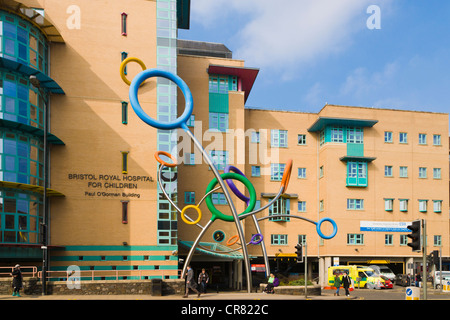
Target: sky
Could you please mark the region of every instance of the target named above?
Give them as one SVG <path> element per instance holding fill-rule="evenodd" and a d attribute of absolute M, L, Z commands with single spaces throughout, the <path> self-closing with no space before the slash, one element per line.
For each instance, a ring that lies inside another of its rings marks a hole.
<path fill-rule="evenodd" d="M 450 1 L 446 0 L 229 0 L 191 0 L 190 30 L 179 30 L 178 38 L 183 39 L 223 43 L 233 52 L 233 59 L 243 59 L 246 67 L 260 69 L 245 107 L 318 113 L 325 104 L 328 104 L 449 113 L 450 75 Z"/>

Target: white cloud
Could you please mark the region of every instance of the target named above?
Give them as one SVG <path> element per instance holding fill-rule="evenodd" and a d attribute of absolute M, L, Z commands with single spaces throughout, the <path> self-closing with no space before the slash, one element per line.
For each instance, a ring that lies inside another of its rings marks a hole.
<path fill-rule="evenodd" d="M 317 58 L 321 58 L 346 50 L 351 44 L 353 34 L 366 28 L 366 21 L 369 16 L 366 12 L 368 6 L 373 4 L 373 0 L 268 0 L 193 0 L 191 5 L 192 19 L 207 27 L 213 24 L 223 24 L 224 29 L 239 20 L 242 24 L 233 38 L 235 46 L 234 57 L 245 60 L 247 65 L 276 71 L 282 78 L 289 79 L 296 76 L 301 67 L 318 62 Z M 246 17 L 238 20 L 237 17 Z"/>

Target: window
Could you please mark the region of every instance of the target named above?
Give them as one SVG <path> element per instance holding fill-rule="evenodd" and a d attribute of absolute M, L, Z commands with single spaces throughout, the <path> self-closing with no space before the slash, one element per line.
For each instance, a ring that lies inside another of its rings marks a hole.
<path fill-rule="evenodd" d="M 407 133 L 401 132 L 399 134 L 399 143 L 405 144 L 408 143 L 407 138 Z"/>
<path fill-rule="evenodd" d="M 212 130 L 216 130 L 221 132 L 225 132 L 228 128 L 229 124 L 229 115 L 226 113 L 222 113 L 210 112 L 209 115 L 209 129 Z"/>
<path fill-rule="evenodd" d="M 385 234 L 385 245 L 393 245 L 393 235 L 391 234 Z"/>
<path fill-rule="evenodd" d="M 306 212 L 306 201 L 298 201 L 298 212 Z"/>
<path fill-rule="evenodd" d="M 122 172 L 123 174 L 127 174 L 128 172 L 128 151 L 122 151 Z"/>
<path fill-rule="evenodd" d="M 435 246 L 441 246 L 442 244 L 442 236 L 440 235 L 434 235 L 433 244 Z"/>
<path fill-rule="evenodd" d="M 364 210 L 364 200 L 362 199 L 347 199 L 347 209 L 350 210 Z"/>
<path fill-rule="evenodd" d="M 275 163 L 271 163 L 271 181 L 280 181 L 282 180 L 283 172 L 284 172 L 285 164 Z"/>
<path fill-rule="evenodd" d="M 393 203 L 394 199 L 386 198 L 384 199 L 385 205 L 385 211 L 393 211 Z"/>
<path fill-rule="evenodd" d="M 427 168 L 425 167 L 419 167 L 419 178 L 427 178 Z"/>
<path fill-rule="evenodd" d="M 271 245 L 287 245 L 288 243 L 288 235 L 286 234 L 272 234 L 271 237 Z"/>
<path fill-rule="evenodd" d="M 319 167 L 319 178 L 322 178 L 324 175 L 324 166 L 323 165 Z"/>
<path fill-rule="evenodd" d="M 124 101 L 122 101 L 122 124 L 127 124 L 128 122 L 128 103 Z"/>
<path fill-rule="evenodd" d="M 254 143 L 260 143 L 260 133 L 258 132 L 251 132 L 251 142 Z"/>
<path fill-rule="evenodd" d="M 122 205 L 122 222 L 123 224 L 127 224 L 128 222 L 128 205 L 129 201 L 121 201 Z"/>
<path fill-rule="evenodd" d="M 434 134 L 433 137 L 433 145 L 438 146 L 442 145 L 441 144 L 441 135 L 437 134 Z"/>
<path fill-rule="evenodd" d="M 427 205 L 428 201 L 426 200 L 419 200 L 419 211 L 422 212 L 427 212 Z"/>
<path fill-rule="evenodd" d="M 215 164 L 218 170 L 224 170 L 224 169 L 228 163 L 228 151 L 222 151 L 212 150 L 211 152 L 210 150 L 210 155 L 214 164 Z"/>
<path fill-rule="evenodd" d="M 347 130 L 347 143 L 351 143 L 362 144 L 363 142 L 363 129 L 358 127 L 348 127 Z"/>
<path fill-rule="evenodd" d="M 194 165 L 195 163 L 195 154 L 193 153 L 185 153 L 184 162 L 185 160 L 184 164 L 187 165 Z"/>
<path fill-rule="evenodd" d="M 287 130 L 271 130 L 271 147 L 287 147 L 288 145 L 288 140 L 287 142 L 288 137 L 287 134 Z"/>
<path fill-rule="evenodd" d="M 121 61 L 123 61 L 127 58 L 128 54 L 128 53 L 123 51 L 122 53 L 121 51 Z M 124 70 L 124 74 L 127 75 L 127 66 L 125 66 Z"/>
<path fill-rule="evenodd" d="M 324 200 L 320 200 L 319 203 L 319 211 L 324 211 Z"/>
<path fill-rule="evenodd" d="M 332 127 L 331 130 L 331 142 L 344 142 L 344 140 L 343 127 Z"/>
<path fill-rule="evenodd" d="M 184 204 L 195 204 L 195 192 L 191 191 L 186 191 L 184 196 L 185 198 L 184 202 L 186 203 Z"/>
<path fill-rule="evenodd" d="M 393 175 L 392 166 L 385 166 L 385 177 L 393 177 Z"/>
<path fill-rule="evenodd" d="M 260 177 L 261 173 L 260 175 L 260 166 L 252 166 L 252 171 L 251 175 L 254 177 Z"/>
<path fill-rule="evenodd" d="M 306 168 L 298 168 L 298 178 L 301 179 L 306 179 Z"/>
<path fill-rule="evenodd" d="M 433 168 L 433 179 L 441 179 L 441 168 Z"/>
<path fill-rule="evenodd" d="M 387 143 L 392 143 L 393 141 L 393 133 L 389 131 L 385 131 L 384 134 L 384 142 Z"/>
<path fill-rule="evenodd" d="M 408 167 L 404 166 L 400 166 L 399 173 L 399 177 L 402 178 L 407 178 L 408 176 Z"/>
<path fill-rule="evenodd" d="M 399 199 L 400 207 L 400 211 L 404 212 L 408 211 L 408 199 Z"/>
<path fill-rule="evenodd" d="M 220 193 L 219 192 L 215 193 L 212 193 L 212 200 L 213 204 L 218 205 L 227 205 L 228 203 L 227 201 L 224 193 Z"/>
<path fill-rule="evenodd" d="M 427 135 L 425 134 L 419 134 L 419 144 L 422 145 L 426 145 L 427 143 Z"/>
<path fill-rule="evenodd" d="M 196 115 L 192 114 L 186 123 L 188 127 L 194 127 L 195 123 L 195 116 Z"/>
<path fill-rule="evenodd" d="M 306 240 L 307 235 L 298 235 L 298 243 L 304 245 L 306 244 L 306 242 L 307 238 Z"/>
<path fill-rule="evenodd" d="M 304 134 L 298 134 L 298 145 L 306 145 L 306 135 Z"/>
<path fill-rule="evenodd" d="M 123 12 L 121 14 L 121 28 L 122 32 L 120 33 L 124 36 L 127 36 L 127 13 Z"/>
<path fill-rule="evenodd" d="M 408 243 L 408 239 L 410 239 L 406 236 L 408 235 L 400 235 L 400 246 L 406 246 Z"/>
<path fill-rule="evenodd" d="M 367 162 L 362 162 L 348 161 L 347 164 L 347 186 L 354 186 L 365 187 L 368 185 L 367 172 Z"/>
<path fill-rule="evenodd" d="M 288 198 L 280 198 L 272 204 L 269 208 L 269 216 L 271 216 L 272 217 L 268 219 L 271 221 L 290 221 L 290 217 L 277 217 L 277 215 L 281 215 L 290 214 L 290 199 Z"/>
<path fill-rule="evenodd" d="M 364 243 L 364 234 L 347 234 L 347 245 L 363 245 Z"/>
<path fill-rule="evenodd" d="M 433 211 L 437 213 L 441 213 L 442 209 L 442 200 L 433 200 Z"/>

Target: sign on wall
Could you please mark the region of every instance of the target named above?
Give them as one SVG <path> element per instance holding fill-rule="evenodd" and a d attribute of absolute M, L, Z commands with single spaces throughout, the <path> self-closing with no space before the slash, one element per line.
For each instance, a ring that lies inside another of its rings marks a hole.
<path fill-rule="evenodd" d="M 383 221 L 360 221 L 360 231 L 384 232 L 410 232 L 410 230 L 406 228 L 408 227 L 406 226 L 411 225 L 411 222 L 403 222 Z"/>

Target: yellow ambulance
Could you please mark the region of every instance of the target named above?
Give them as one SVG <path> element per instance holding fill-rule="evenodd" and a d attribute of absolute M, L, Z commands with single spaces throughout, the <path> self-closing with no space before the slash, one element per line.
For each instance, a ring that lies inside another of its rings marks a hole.
<path fill-rule="evenodd" d="M 352 281 L 353 287 L 358 288 L 366 288 L 379 289 L 384 288 L 385 282 L 372 268 L 364 266 L 349 265 L 345 266 L 333 266 L 328 268 L 328 287 L 334 287 L 334 279 L 336 274 L 342 279 L 343 272 L 346 272 L 350 277 Z"/>

